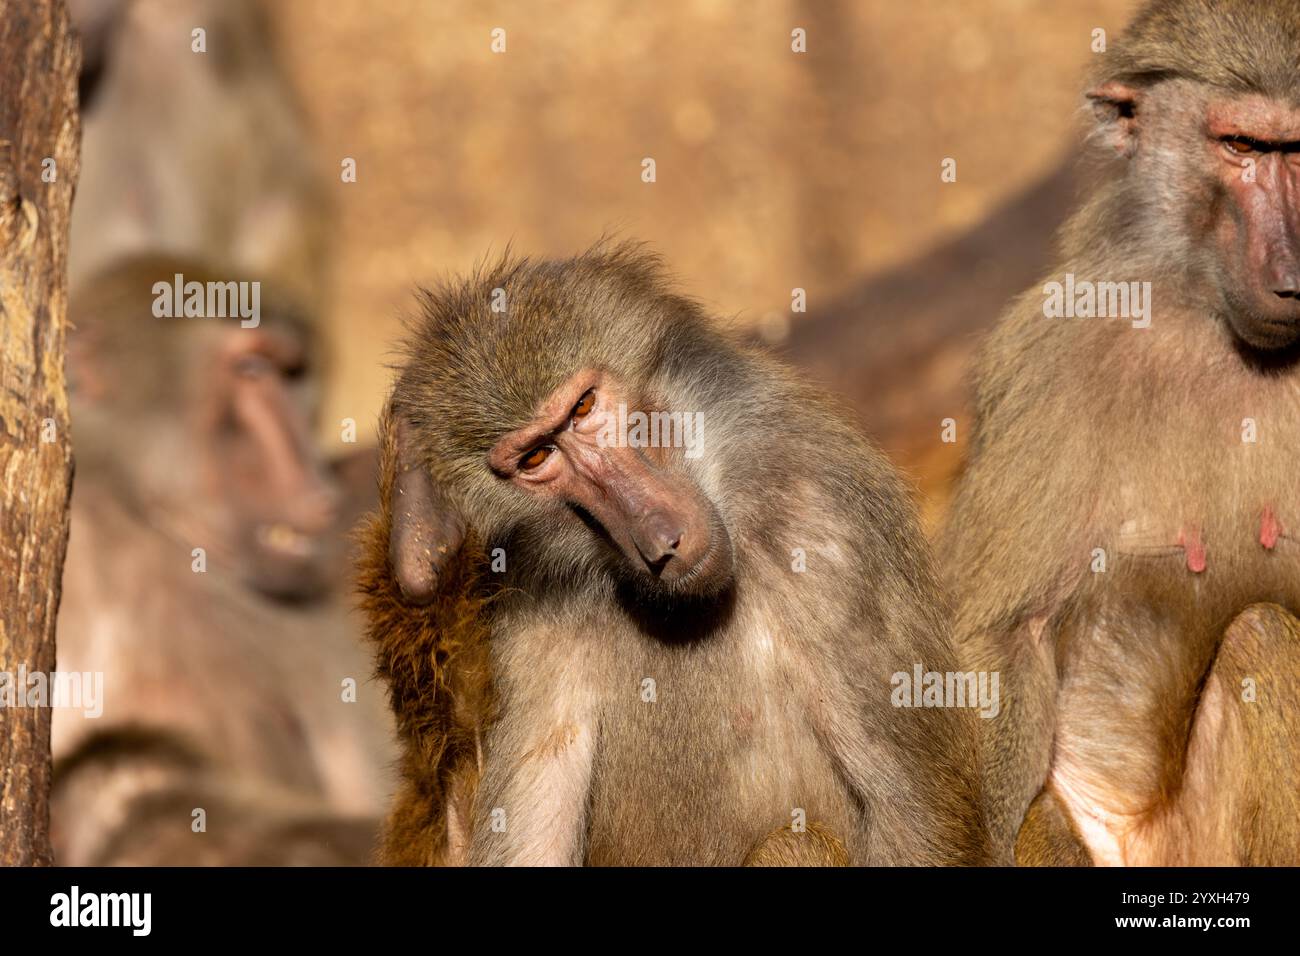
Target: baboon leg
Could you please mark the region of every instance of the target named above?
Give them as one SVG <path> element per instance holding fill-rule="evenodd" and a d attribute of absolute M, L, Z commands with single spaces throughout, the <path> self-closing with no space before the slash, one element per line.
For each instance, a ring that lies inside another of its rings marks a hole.
<path fill-rule="evenodd" d="M 1018 834 L 1015 846 L 1015 861 L 1018 866 L 1094 866 L 1092 857 L 1080 837 L 1067 810 L 1061 803 L 1054 789 L 1049 786 L 1043 789 L 1031 804 Z"/>
<path fill-rule="evenodd" d="M 1277 604 L 1256 604 L 1239 614 L 1228 628 L 1204 686 L 1192 729 L 1183 788 L 1175 803 L 1187 835 L 1187 862 L 1203 865 L 1300 865 L 1300 620 Z"/>
<path fill-rule="evenodd" d="M 745 858 L 743 865 L 749 867 L 833 867 L 848 866 L 850 862 L 848 851 L 838 837 L 827 827 L 815 822 L 810 824 L 801 832 L 797 832 L 789 825 L 773 831 L 760 840 Z"/>

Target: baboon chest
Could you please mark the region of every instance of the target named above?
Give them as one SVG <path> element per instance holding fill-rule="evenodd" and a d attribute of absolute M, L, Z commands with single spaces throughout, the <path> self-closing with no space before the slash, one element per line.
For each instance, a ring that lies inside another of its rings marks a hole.
<path fill-rule="evenodd" d="M 1292 387 L 1277 384 L 1243 396 L 1213 390 L 1175 416 L 1168 416 L 1145 431 L 1143 442 L 1114 457 L 1097 482 L 1093 523 L 1088 530 L 1089 565 L 1058 623 L 1059 716 L 1053 771 L 1058 786 L 1069 791 L 1076 819 L 1102 820 L 1142 814 L 1159 793 L 1176 792 L 1190 728 L 1195 720 L 1200 689 L 1219 651 L 1225 628 L 1250 605 L 1269 602 L 1300 612 L 1300 422 Z"/>
<path fill-rule="evenodd" d="M 728 632 L 711 645 L 673 648 L 641 646 L 607 700 L 595 754 L 589 835 L 590 857 L 605 863 L 676 863 L 691 861 L 738 865 L 751 847 L 772 830 L 804 821 L 822 822 L 852 844 L 856 831 L 848 797 L 814 736 L 802 698 L 792 690 L 797 681 L 776 658 L 776 650 L 757 643 L 768 637 Z"/>
<path fill-rule="evenodd" d="M 1249 604 L 1268 600 L 1290 606 L 1300 594 L 1300 419 L 1300 403 L 1294 383 L 1286 380 L 1254 383 L 1250 388 L 1214 388 L 1206 381 L 1204 394 L 1164 395 L 1164 405 L 1179 410 L 1144 423 L 1139 441 L 1115 455 L 1099 479 L 1092 536 L 1093 559 L 1079 592 L 1097 617 L 1106 618 L 1124 611 L 1190 632 L 1222 627 Z"/>

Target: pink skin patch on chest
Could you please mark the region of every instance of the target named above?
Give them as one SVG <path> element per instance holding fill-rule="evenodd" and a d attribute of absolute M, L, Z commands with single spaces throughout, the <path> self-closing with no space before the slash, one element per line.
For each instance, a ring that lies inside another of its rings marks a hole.
<path fill-rule="evenodd" d="M 1282 534 L 1283 530 L 1271 506 L 1266 506 L 1262 512 L 1259 537 L 1260 543 L 1265 549 L 1272 550 L 1275 546 L 1278 539 Z"/>
<path fill-rule="evenodd" d="M 1202 573 L 1206 567 L 1206 548 L 1200 539 L 1199 532 L 1195 529 L 1183 529 L 1179 534 L 1177 544 L 1185 550 L 1187 568 L 1194 573 Z"/>

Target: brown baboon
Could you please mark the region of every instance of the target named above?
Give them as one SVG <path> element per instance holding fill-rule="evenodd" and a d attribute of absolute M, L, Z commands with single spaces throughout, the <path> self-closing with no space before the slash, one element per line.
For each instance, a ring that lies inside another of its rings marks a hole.
<path fill-rule="evenodd" d="M 507 259 L 465 281 L 427 293 L 385 421 L 383 508 L 371 530 L 362 580 L 373 634 L 406 749 L 403 788 L 384 839 L 386 862 L 500 864 L 972 863 L 983 859 L 984 840 L 973 776 L 973 715 L 964 709 L 891 707 L 891 679 L 917 664 L 951 671 L 952 654 L 927 551 L 906 492 L 889 464 L 823 397 L 769 358 L 715 331 L 696 305 L 671 291 L 656 259 L 629 243 L 554 263 Z"/>
<path fill-rule="evenodd" d="M 234 313 L 236 282 L 217 284 L 209 271 L 193 263 L 151 257 L 123 262 L 73 293 L 69 360 L 76 477 L 58 637 L 59 671 L 102 675 L 101 714 L 58 708 L 52 720 L 56 786 L 52 802 L 57 859 L 63 863 L 367 861 L 355 835 L 369 826 L 372 840 L 386 791 L 391 732 L 379 688 L 367 683 L 369 668 L 356 617 L 330 588 L 348 559 L 337 517 L 340 497 L 309 431 L 315 405 L 314 341 L 309 327 L 269 289 L 252 318 Z M 205 315 L 161 315 L 175 305 L 176 275 L 205 293 L 192 301 Z M 331 845 L 314 854 L 301 836 L 308 829 Z M 191 830 L 194 809 L 207 813 L 206 833 Z M 144 817 L 188 802 L 179 816 Z M 356 703 L 345 700 L 347 679 L 356 680 Z M 285 834 L 285 843 L 268 842 L 267 834 Z"/>
<path fill-rule="evenodd" d="M 955 635 L 965 666 L 1000 671 L 1004 701 L 982 744 L 987 815 L 999 858 L 1031 862 L 1175 864 L 1300 863 L 1300 775 L 1297 613 L 1300 609 L 1300 480 L 1294 467 L 1300 444 L 1300 9 L 1298 0 L 1161 0 L 1143 7 L 1126 35 L 1101 58 L 1091 93 L 1100 176 L 1091 197 L 1065 226 L 1057 269 L 1009 309 L 978 364 L 970 463 L 954 504 L 942 550 L 957 601 Z"/>

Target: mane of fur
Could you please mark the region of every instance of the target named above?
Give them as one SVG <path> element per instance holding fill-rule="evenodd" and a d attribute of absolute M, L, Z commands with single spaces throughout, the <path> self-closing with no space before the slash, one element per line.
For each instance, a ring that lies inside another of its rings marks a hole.
<path fill-rule="evenodd" d="M 358 583 L 368 634 L 376 653 L 376 674 L 387 686 L 402 748 L 399 786 L 381 834 L 376 861 L 382 865 L 443 865 L 457 850 L 448 844 L 448 805 L 467 805 L 479 778 L 479 744 L 493 712 L 484 602 L 482 549 L 471 536 L 447 567 L 436 597 L 428 606 L 418 607 L 404 601 L 389 564 L 388 545 L 391 526 L 391 492 L 397 466 L 387 413 L 382 423 L 381 506 L 360 531 Z"/>

